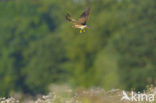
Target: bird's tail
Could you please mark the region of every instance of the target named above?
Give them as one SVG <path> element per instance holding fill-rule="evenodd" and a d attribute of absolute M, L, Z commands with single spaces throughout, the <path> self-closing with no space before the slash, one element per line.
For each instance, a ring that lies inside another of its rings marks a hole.
<path fill-rule="evenodd" d="M 91 26 L 87 26 L 87 28 L 93 28 Z"/>

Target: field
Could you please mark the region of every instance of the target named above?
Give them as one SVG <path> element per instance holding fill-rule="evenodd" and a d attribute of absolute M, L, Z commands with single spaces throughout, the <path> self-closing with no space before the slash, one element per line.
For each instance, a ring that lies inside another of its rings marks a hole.
<path fill-rule="evenodd" d="M 97 88 L 83 89 L 76 89 L 74 90 L 70 88 L 72 87 L 66 86 L 58 86 L 54 85 L 50 87 L 50 93 L 46 95 L 37 95 L 35 98 L 31 96 L 23 96 L 18 94 L 13 96 L 14 97 L 6 98 L 1 98 L 1 103 L 148 103 L 150 102 L 148 101 L 131 101 L 121 100 L 121 99 L 123 95 L 123 91 L 119 89 L 115 89 L 109 90 L 107 91 L 101 88 Z M 154 94 L 154 97 L 156 94 L 156 88 L 152 87 L 151 87 L 144 93 L 149 94 Z M 130 94 L 131 93 L 126 91 L 126 92 L 129 96 Z M 153 101 L 149 103 L 151 103 L 156 103 L 155 101 Z"/>

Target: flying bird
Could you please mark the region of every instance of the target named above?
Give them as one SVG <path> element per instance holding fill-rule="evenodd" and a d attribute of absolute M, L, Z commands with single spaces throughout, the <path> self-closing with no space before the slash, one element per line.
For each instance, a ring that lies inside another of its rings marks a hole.
<path fill-rule="evenodd" d="M 78 20 L 76 20 L 71 17 L 69 13 L 66 14 L 66 19 L 74 24 L 73 25 L 72 27 L 75 28 L 80 28 L 80 33 L 85 32 L 85 29 L 88 28 L 90 28 L 86 25 L 87 23 L 90 10 L 90 7 L 89 7 L 87 8 L 86 8 L 80 16 Z"/>

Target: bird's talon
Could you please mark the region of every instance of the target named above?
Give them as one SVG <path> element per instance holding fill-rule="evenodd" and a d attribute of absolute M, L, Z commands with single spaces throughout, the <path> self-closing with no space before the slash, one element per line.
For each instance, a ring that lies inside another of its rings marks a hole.
<path fill-rule="evenodd" d="M 82 33 L 82 30 L 80 30 L 80 33 Z"/>

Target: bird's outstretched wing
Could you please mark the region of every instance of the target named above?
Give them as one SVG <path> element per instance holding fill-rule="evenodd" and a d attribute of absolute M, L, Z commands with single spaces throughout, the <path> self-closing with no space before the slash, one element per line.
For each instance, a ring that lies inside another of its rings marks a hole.
<path fill-rule="evenodd" d="M 87 25 L 85 24 L 87 23 L 90 10 L 90 7 L 89 7 L 84 10 L 84 11 L 80 16 L 78 20 L 79 23 L 83 25 Z"/>
<path fill-rule="evenodd" d="M 66 14 L 66 19 L 71 22 L 75 24 L 78 23 L 76 20 L 71 17 L 69 13 Z"/>

